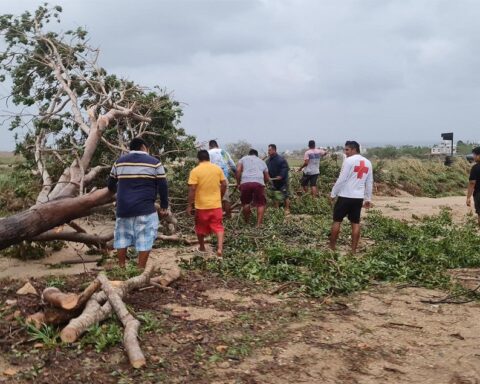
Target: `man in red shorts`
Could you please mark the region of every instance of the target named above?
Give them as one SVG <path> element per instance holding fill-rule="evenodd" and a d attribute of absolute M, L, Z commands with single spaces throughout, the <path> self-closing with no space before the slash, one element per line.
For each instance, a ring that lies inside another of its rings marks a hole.
<path fill-rule="evenodd" d="M 266 163 L 258 157 L 258 153 L 255 149 L 251 149 L 248 155 L 239 160 L 237 167 L 237 172 L 236 176 L 238 185 L 240 186 L 242 209 L 245 221 L 248 222 L 251 214 L 251 206 L 256 207 L 257 209 L 257 227 L 260 227 L 263 221 L 266 203 L 265 190 L 265 183 L 269 182 L 270 179 Z"/>
<path fill-rule="evenodd" d="M 217 235 L 217 256 L 221 257 L 223 252 L 224 230 L 222 220 L 223 216 L 222 207 L 222 198 L 225 193 L 227 186 L 227 182 L 221 168 L 216 165 L 211 163 L 208 151 L 204 150 L 200 150 L 197 155 L 199 163 L 190 173 L 188 183 L 189 188 L 187 213 L 191 216 L 193 206 L 195 209 L 195 229 L 199 243 L 199 251 L 205 251 L 205 236 L 213 232 Z"/>

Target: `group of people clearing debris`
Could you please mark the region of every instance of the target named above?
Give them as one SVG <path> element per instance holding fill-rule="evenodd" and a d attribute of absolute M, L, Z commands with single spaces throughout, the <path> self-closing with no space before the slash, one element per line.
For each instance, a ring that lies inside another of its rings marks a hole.
<path fill-rule="evenodd" d="M 234 175 L 239 190 L 243 217 L 246 223 L 250 221 L 252 208 L 257 210 L 256 224 L 258 228 L 262 225 L 267 203 L 266 186 L 272 195 L 275 206 L 284 205 L 285 213 L 289 214 L 290 204 L 288 184 L 289 166 L 285 158 L 278 154 L 276 144 L 268 145 L 268 157 L 264 160 L 259 157 L 257 150 L 252 149 L 235 164 L 228 152 L 220 148 L 215 140 L 210 140 L 208 150 L 199 150 L 197 154 L 198 164 L 190 173 L 188 180 L 188 200 L 187 213 L 195 216 L 195 228 L 201 252 L 205 251 L 205 237 L 213 233 L 217 236 L 216 256 L 223 256 L 224 233 L 223 218 L 229 219 L 232 215 L 231 192 L 228 181 L 230 175 Z M 134 138 L 130 143 L 130 152 L 117 160 L 112 168 L 108 182 L 108 189 L 117 194 L 116 222 L 114 236 L 114 246 L 117 250 L 120 267 L 125 267 L 127 248 L 133 245 L 138 253 L 138 267 L 144 269 L 158 231 L 159 217 L 168 213 L 168 188 L 164 167 L 158 159 L 149 155 L 147 143 L 142 138 Z M 343 219 L 347 217 L 351 224 L 352 233 L 351 252 L 356 252 L 360 236 L 360 220 L 362 207 L 370 208 L 373 188 L 373 171 L 371 162 L 360 154 L 360 145 L 355 141 L 346 141 L 344 148 L 344 158 L 340 173 L 330 193 L 330 199 L 333 206 L 333 220 L 329 242 L 330 249 L 335 250 Z M 315 141 L 310 140 L 299 171 L 303 172 L 301 185 L 305 193 L 309 190 L 315 198 L 319 195 L 317 185 L 320 172 L 320 161 L 329 152 L 316 146 Z M 467 206 L 471 205 L 472 196 L 480 226 L 480 146 L 472 150 L 475 162 L 471 170 L 467 196 Z M 160 198 L 160 212 L 154 206 L 158 194 Z"/>

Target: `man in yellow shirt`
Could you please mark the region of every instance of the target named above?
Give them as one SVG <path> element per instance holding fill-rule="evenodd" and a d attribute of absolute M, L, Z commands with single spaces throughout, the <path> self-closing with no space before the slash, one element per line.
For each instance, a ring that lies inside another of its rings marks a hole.
<path fill-rule="evenodd" d="M 189 188 L 187 214 L 192 215 L 192 208 L 195 208 L 195 229 L 199 243 L 199 251 L 205 251 L 205 236 L 213 232 L 217 235 L 217 256 L 221 257 L 223 252 L 224 229 L 222 221 L 223 217 L 222 206 L 222 199 L 225 193 L 227 186 L 227 182 L 221 168 L 216 165 L 211 163 L 208 151 L 204 150 L 200 150 L 197 154 L 199 164 L 190 173 L 188 183 Z"/>

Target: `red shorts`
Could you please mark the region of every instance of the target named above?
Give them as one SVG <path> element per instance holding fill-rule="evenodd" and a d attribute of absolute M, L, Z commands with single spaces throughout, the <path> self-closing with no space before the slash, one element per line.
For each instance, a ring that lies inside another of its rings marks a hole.
<path fill-rule="evenodd" d="M 224 228 L 222 223 L 223 215 L 222 208 L 217 208 L 213 209 L 195 209 L 195 230 L 197 234 L 202 235 L 207 235 L 211 233 L 211 232 L 215 233 L 224 232 Z"/>
<path fill-rule="evenodd" d="M 255 182 L 248 182 L 240 185 L 241 198 L 241 202 L 243 205 L 250 204 L 255 207 L 264 206 L 266 205 L 265 186 L 259 183 Z"/>

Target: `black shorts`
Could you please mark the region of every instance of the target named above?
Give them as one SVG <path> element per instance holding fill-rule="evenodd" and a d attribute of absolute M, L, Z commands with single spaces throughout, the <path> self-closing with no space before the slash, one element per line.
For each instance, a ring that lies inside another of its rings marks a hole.
<path fill-rule="evenodd" d="M 350 222 L 356 224 L 360 223 L 360 219 L 361 211 L 363 204 L 363 199 L 354 198 L 338 197 L 338 198 L 334 207 L 333 218 L 334 222 L 342 222 L 347 215 Z"/>
<path fill-rule="evenodd" d="M 302 187 L 311 186 L 309 187 L 317 186 L 317 181 L 319 174 L 312 175 L 308 175 L 304 174 L 300 182 Z"/>
<path fill-rule="evenodd" d="M 475 210 L 478 215 L 480 215 L 480 192 L 478 192 L 473 195 Z"/>

